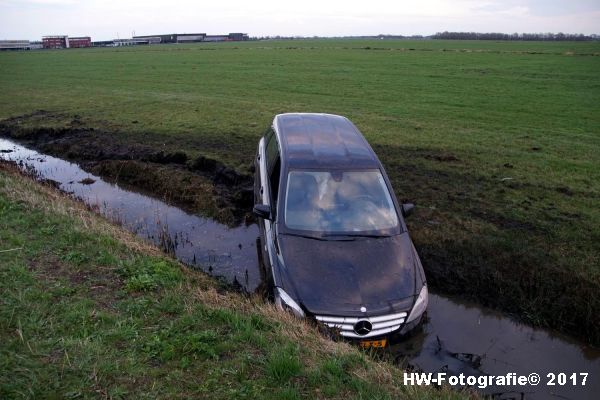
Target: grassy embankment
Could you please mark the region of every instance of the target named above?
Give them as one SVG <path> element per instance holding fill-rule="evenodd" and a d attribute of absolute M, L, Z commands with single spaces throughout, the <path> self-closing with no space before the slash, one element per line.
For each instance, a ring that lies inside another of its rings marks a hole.
<path fill-rule="evenodd" d="M 446 390 L 401 386 L 401 371 L 387 363 L 379 363 L 349 345 L 332 342 L 319 335 L 316 329 L 258 300 L 254 301 L 233 293 L 221 291 L 214 281 L 201 273 L 187 269 L 130 234 L 109 223 L 69 198 L 18 174 L 12 167 L 0 164 L 0 352 L 0 399 L 34 398 L 254 398 L 258 397 L 284 399 L 307 398 L 462 398 L 466 395 Z"/>
<path fill-rule="evenodd" d="M 474 299 L 539 325 L 552 326 L 598 344 L 600 340 L 598 313 L 600 309 L 600 130 L 600 43 L 519 43 L 476 41 L 295 41 L 159 46 L 119 49 L 93 49 L 0 54 L 0 69 L 11 72 L 0 75 L 0 118 L 12 117 L 43 109 L 55 114 L 53 118 L 25 120 L 18 125 L 25 130 L 45 125 L 94 127 L 100 145 L 143 144 L 161 150 L 188 154 L 187 166 L 200 154 L 221 161 L 243 173 L 248 173 L 257 140 L 275 113 L 292 111 L 328 112 L 346 115 L 363 131 L 386 167 L 399 198 L 417 203 L 418 209 L 408 222 L 432 286 L 440 291 Z M 88 143 L 87 138 L 70 152 L 74 159 Z"/>

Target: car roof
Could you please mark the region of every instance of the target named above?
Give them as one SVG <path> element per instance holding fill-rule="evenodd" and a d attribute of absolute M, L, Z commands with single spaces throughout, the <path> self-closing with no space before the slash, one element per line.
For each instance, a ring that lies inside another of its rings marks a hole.
<path fill-rule="evenodd" d="M 369 168 L 380 168 L 380 163 L 367 141 L 354 125 L 346 118 L 338 115 L 309 113 L 288 113 L 277 115 L 274 120 L 274 129 L 278 133 L 282 154 L 282 161 L 292 168 L 346 168 L 350 169 Z"/>

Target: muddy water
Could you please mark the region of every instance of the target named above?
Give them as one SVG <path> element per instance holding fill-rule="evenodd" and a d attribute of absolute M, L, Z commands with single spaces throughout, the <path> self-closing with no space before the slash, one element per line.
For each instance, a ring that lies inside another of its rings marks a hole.
<path fill-rule="evenodd" d="M 510 372 L 526 376 L 534 372 L 541 376 L 541 383 L 537 386 L 490 387 L 478 390 L 499 399 L 597 399 L 600 392 L 600 351 L 562 335 L 542 329 L 536 329 L 515 322 L 494 311 L 472 303 L 458 301 L 433 294 L 428 305 L 428 322 L 413 337 L 389 349 L 400 364 L 429 372 L 445 371 L 450 375 L 505 375 Z M 565 373 L 569 378 L 574 373 L 589 373 L 585 386 L 581 386 L 581 375 L 577 376 L 578 387 L 568 382 L 564 385 L 547 385 L 549 373 Z"/>
<path fill-rule="evenodd" d="M 177 258 L 189 265 L 204 269 L 208 273 L 223 277 L 231 283 L 237 282 L 249 291 L 254 291 L 260 282 L 255 241 L 259 233 L 256 225 L 243 226 L 231 229 L 212 220 L 195 215 L 151 197 L 122 188 L 118 185 L 105 182 L 100 178 L 84 171 L 77 165 L 51 156 L 45 155 L 0 138 L 0 158 L 14 161 L 41 179 L 54 181 L 59 188 L 90 205 L 98 208 L 99 212 L 110 220 L 121 223 L 125 227 L 140 236 L 174 253 Z"/>
<path fill-rule="evenodd" d="M 562 335 L 516 323 L 506 317 L 477 305 L 458 301 L 432 294 L 428 310 L 428 320 L 414 336 L 388 349 L 389 354 L 400 364 L 428 372 L 445 372 L 449 375 L 505 375 L 510 372 L 525 376 L 537 372 L 542 379 L 538 386 L 504 387 L 490 387 L 478 390 L 499 399 L 595 399 L 600 391 L 600 350 L 592 348 Z M 233 229 L 185 211 L 161 201 L 106 182 L 96 176 L 90 175 L 74 164 L 25 148 L 10 141 L 0 139 L 0 158 L 14 161 L 40 178 L 53 180 L 60 188 L 99 210 L 101 214 L 156 244 L 170 250 L 183 262 L 224 278 L 230 282 L 236 282 L 250 292 L 255 290 L 260 283 L 255 243 L 258 232 L 256 225 L 243 226 Z M 571 383 L 572 373 L 588 373 L 585 387 L 581 386 L 582 376 L 577 374 L 577 387 Z M 554 386 L 547 385 L 549 372 L 557 374 Z M 558 373 L 565 373 L 568 378 L 566 384 L 560 386 Z"/>

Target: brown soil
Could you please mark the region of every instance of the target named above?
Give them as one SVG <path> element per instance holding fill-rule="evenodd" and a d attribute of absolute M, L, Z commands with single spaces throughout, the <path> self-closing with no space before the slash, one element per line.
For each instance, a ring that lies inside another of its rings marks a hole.
<path fill-rule="evenodd" d="M 28 268 L 44 278 L 44 279 L 52 282 L 66 279 L 73 287 L 77 287 L 77 291 L 84 291 L 86 297 L 93 299 L 100 308 L 108 310 L 113 308 L 114 299 L 113 295 L 117 289 L 121 288 L 123 284 L 122 280 L 118 275 L 114 273 L 113 269 L 100 266 L 88 266 L 85 268 L 76 267 L 72 265 L 68 265 L 52 256 L 47 259 L 35 259 L 30 261 Z"/>
<path fill-rule="evenodd" d="M 192 211 L 215 218 L 222 223 L 233 225 L 251 217 L 253 196 L 252 189 L 253 178 L 248 174 L 240 173 L 216 160 L 202 156 L 190 158 L 186 152 L 180 151 L 168 152 L 148 145 L 124 142 L 122 134 L 118 132 L 104 131 L 83 127 L 77 116 L 65 124 L 65 116 L 48 113 L 43 110 L 31 114 L 7 119 L 0 122 L 0 135 L 17 140 L 44 153 L 76 162 L 85 170 L 98 175 L 112 182 L 129 185 Z M 51 127 L 59 120 L 58 127 Z"/>

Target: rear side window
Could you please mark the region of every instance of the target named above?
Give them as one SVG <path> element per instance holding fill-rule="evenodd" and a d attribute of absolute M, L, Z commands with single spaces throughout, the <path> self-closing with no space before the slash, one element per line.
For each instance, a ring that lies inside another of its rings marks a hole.
<path fill-rule="evenodd" d="M 273 128 L 272 127 L 267 130 L 267 131 L 264 135 L 264 141 L 266 145 L 270 140 L 274 134 Z"/>
<path fill-rule="evenodd" d="M 272 171 L 274 165 L 279 157 L 279 151 L 277 139 L 276 135 L 271 135 L 267 143 L 266 152 L 266 157 L 267 169 L 269 173 Z"/>

